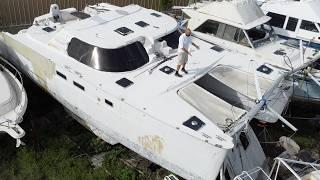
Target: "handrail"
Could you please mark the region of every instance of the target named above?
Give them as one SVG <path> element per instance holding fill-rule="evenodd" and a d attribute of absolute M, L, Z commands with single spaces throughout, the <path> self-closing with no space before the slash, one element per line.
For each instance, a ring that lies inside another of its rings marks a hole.
<path fill-rule="evenodd" d="M 18 104 L 20 104 L 21 103 L 24 91 L 24 86 L 23 86 L 24 84 L 22 76 L 19 70 L 10 63 L 10 62 L 0 55 L 0 60 L 6 64 L 7 65 L 11 67 L 9 68 L 12 68 L 15 72 L 11 74 L 14 74 L 15 77 L 18 78 L 18 79 L 21 84 L 21 97 Z M 4 65 L 0 64 L 0 66 L 6 69 L 7 69 Z"/>

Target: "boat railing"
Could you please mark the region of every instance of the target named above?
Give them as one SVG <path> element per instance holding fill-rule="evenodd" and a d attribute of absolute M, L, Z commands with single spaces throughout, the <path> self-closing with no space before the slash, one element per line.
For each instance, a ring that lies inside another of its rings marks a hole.
<path fill-rule="evenodd" d="M 21 86 L 19 87 L 19 85 L 17 86 L 20 88 L 21 92 L 20 97 L 22 97 L 18 99 L 20 99 L 18 103 L 19 104 L 21 103 L 24 91 L 23 79 L 21 74 L 19 70 L 6 59 L 4 57 L 0 56 L 0 68 L 8 69 L 18 80 L 20 82 Z"/>
<path fill-rule="evenodd" d="M 239 175 L 234 178 L 234 180 L 252 180 L 257 179 L 253 177 L 259 177 L 259 179 L 267 180 L 271 180 L 271 179 L 267 173 L 260 167 L 257 167 L 249 171 L 244 171 Z"/>
<path fill-rule="evenodd" d="M 270 174 L 267 174 L 262 168 L 258 167 L 251 170 L 242 172 L 242 173 L 234 178 L 234 180 L 252 180 L 256 179 L 253 177 L 259 177 L 259 179 L 271 180 L 275 180 L 280 178 L 280 175 L 285 177 L 285 179 L 293 179 L 302 180 L 304 176 L 312 172 L 314 172 L 318 173 L 316 177 L 320 176 L 320 163 L 319 165 L 320 160 L 310 163 L 312 162 L 305 162 L 296 160 L 288 159 L 278 157 L 274 159 L 274 161 Z"/>
<path fill-rule="evenodd" d="M 291 173 L 296 179 L 301 180 L 303 176 L 304 176 L 313 171 L 318 171 L 320 171 L 320 165 L 317 161 L 312 163 L 295 160 L 281 158 L 277 157 L 276 159 L 275 157 L 275 163 L 274 161 L 273 166 L 270 172 L 270 177 L 273 176 L 274 176 L 276 180 L 276 177 L 279 175 L 280 167 L 283 167 Z M 320 176 L 320 172 L 319 172 L 319 176 Z"/>

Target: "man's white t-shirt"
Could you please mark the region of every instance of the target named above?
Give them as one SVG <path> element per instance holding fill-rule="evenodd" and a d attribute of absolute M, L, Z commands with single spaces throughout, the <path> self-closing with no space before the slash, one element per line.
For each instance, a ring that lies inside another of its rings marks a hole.
<path fill-rule="evenodd" d="M 179 38 L 179 40 L 178 53 L 180 53 L 185 52 L 181 49 L 184 48 L 187 50 L 189 49 L 189 47 L 192 43 L 192 38 L 190 35 L 189 37 L 185 35 L 187 34 L 183 33 Z"/>

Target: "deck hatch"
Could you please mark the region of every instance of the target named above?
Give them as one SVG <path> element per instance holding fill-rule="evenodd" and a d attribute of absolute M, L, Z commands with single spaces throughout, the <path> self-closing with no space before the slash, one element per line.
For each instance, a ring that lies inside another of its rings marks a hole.
<path fill-rule="evenodd" d="M 85 90 L 84 86 L 83 86 L 80 84 L 74 81 L 73 80 L 73 84 L 80 89 L 84 91 Z"/>
<path fill-rule="evenodd" d="M 56 74 L 62 78 L 66 80 L 67 80 L 66 74 L 65 76 L 63 73 L 62 73 L 58 71 L 56 71 Z"/>
<path fill-rule="evenodd" d="M 206 124 L 198 118 L 199 117 L 193 116 L 191 118 L 183 123 L 183 125 L 188 127 L 196 131 L 198 130 Z"/>
<path fill-rule="evenodd" d="M 221 52 L 225 50 L 221 47 L 217 45 L 214 46 L 210 49 L 217 51 L 217 52 Z"/>
<path fill-rule="evenodd" d="M 161 18 L 161 15 L 156 13 L 151 13 L 151 15 L 159 18 L 160 16 Z"/>
<path fill-rule="evenodd" d="M 119 28 L 115 30 L 113 30 L 121 35 L 125 36 L 129 34 L 135 32 L 130 29 L 126 27 L 121 27 Z"/>
<path fill-rule="evenodd" d="M 158 69 L 164 73 L 168 74 L 169 76 L 171 74 L 176 70 L 168 66 L 165 66 L 163 67 L 160 69 Z"/>
<path fill-rule="evenodd" d="M 258 71 L 266 74 L 270 74 L 273 70 L 265 65 L 261 65 L 257 70 Z"/>
<path fill-rule="evenodd" d="M 88 14 L 83 12 L 76 11 L 76 12 L 69 13 L 72 15 L 78 18 L 84 20 L 82 19 L 86 19 L 92 17 Z"/>
<path fill-rule="evenodd" d="M 41 29 L 49 33 L 54 31 L 56 30 L 50 27 L 44 27 L 46 28 Z"/>
<path fill-rule="evenodd" d="M 122 87 L 126 88 L 133 84 L 133 82 L 126 78 L 123 78 L 117 81 L 115 82 Z"/>
<path fill-rule="evenodd" d="M 136 22 L 135 24 L 141 27 L 145 27 L 149 26 L 149 24 L 143 21 L 138 21 L 140 22 Z"/>

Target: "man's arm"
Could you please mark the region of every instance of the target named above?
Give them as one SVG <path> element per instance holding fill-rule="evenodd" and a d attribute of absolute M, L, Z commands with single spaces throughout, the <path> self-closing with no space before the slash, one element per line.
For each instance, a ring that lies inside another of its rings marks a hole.
<path fill-rule="evenodd" d="M 190 52 L 185 48 L 182 48 L 182 50 L 191 56 L 192 56 Z"/>

